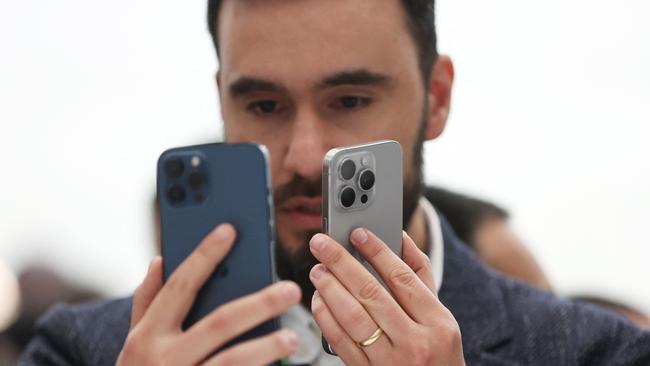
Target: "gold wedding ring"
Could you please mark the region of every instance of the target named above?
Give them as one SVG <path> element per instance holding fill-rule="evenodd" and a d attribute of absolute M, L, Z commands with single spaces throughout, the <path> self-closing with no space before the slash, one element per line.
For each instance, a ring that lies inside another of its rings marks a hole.
<path fill-rule="evenodd" d="M 383 330 L 381 328 L 377 328 L 377 330 L 369 337 L 365 340 L 357 343 L 359 347 L 367 347 L 371 345 L 377 341 L 381 336 L 383 334 Z"/>

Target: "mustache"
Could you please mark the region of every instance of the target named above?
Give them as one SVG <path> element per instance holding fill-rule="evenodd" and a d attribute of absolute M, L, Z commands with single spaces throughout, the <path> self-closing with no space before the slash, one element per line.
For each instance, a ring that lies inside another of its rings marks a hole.
<path fill-rule="evenodd" d="M 312 181 L 296 175 L 291 181 L 276 188 L 273 193 L 275 207 L 281 207 L 286 201 L 295 196 L 317 197 L 322 195 L 322 183 L 320 180 L 316 181 Z"/>

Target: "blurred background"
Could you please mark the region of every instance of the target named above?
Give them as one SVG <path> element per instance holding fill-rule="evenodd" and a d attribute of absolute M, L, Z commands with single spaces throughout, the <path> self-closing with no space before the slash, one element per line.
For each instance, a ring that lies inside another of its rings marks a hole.
<path fill-rule="evenodd" d="M 156 158 L 165 148 L 220 139 L 220 114 L 214 76 L 216 60 L 205 22 L 206 1 L 117 0 L 109 2 L 73 0 L 49 1 L 2 0 L 0 8 L 0 284 L 0 331 L 17 316 L 20 273 L 46 273 L 45 278 L 57 278 L 72 290 L 57 298 L 63 300 L 128 295 L 141 280 L 154 250 L 153 203 Z M 438 0 L 437 13 L 440 52 L 452 55 L 456 68 L 453 108 L 446 134 L 426 146 L 426 181 L 492 201 L 509 210 L 512 225 L 539 263 L 559 295 L 591 294 L 617 300 L 650 313 L 650 143 L 650 83 L 649 2 L 642 0 L 613 2 L 601 0 L 549 0 L 545 2 Z"/>

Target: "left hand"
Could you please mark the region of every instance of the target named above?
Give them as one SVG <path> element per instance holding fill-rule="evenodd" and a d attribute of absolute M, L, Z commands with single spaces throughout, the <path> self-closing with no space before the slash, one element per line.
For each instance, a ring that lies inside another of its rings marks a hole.
<path fill-rule="evenodd" d="M 346 249 L 325 234 L 315 234 L 310 243 L 310 250 L 321 263 L 313 267 L 309 277 L 317 289 L 312 300 L 312 312 L 327 341 L 347 365 L 464 365 L 460 329 L 451 312 L 438 300 L 430 260 L 425 254 L 421 252 L 407 234 L 403 232 L 403 261 L 376 236 L 367 229 L 359 228 L 352 232 L 350 240 L 355 247 L 371 264 L 389 287 L 392 295 Z M 384 333 L 371 345 L 362 348 L 358 343 L 369 338 L 380 327 Z"/>

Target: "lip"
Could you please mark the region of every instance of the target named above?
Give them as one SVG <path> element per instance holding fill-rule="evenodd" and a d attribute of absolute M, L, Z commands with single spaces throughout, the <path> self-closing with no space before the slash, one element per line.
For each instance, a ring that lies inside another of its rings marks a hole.
<path fill-rule="evenodd" d="M 290 224 L 296 228 L 304 230 L 321 230 L 322 226 L 322 217 L 320 212 L 313 212 L 315 213 L 301 211 L 299 208 L 302 206 L 318 206 L 322 208 L 322 197 L 318 196 L 319 197 L 296 196 L 286 201 L 286 202 L 281 208 L 279 215 L 284 216 L 290 223 Z"/>

